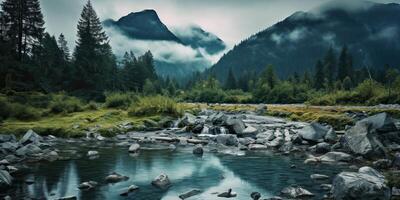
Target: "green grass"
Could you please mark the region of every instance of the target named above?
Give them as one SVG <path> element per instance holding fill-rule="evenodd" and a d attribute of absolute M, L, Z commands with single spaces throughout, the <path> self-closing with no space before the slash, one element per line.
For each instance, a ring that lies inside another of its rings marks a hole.
<path fill-rule="evenodd" d="M 173 99 L 166 97 L 158 95 L 157 96 L 153 96 L 141 97 L 129 107 L 129 115 L 132 116 L 138 116 L 159 115 L 164 115 L 173 116 L 177 117 L 182 115 L 182 111 L 179 105 Z"/>

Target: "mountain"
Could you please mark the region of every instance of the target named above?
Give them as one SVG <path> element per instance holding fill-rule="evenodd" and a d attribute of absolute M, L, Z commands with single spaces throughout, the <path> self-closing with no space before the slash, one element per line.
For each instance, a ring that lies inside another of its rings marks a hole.
<path fill-rule="evenodd" d="M 302 73 L 306 70 L 313 70 L 316 61 L 324 56 L 329 47 L 333 47 L 338 54 L 343 45 L 347 45 L 351 54 L 353 55 L 354 65 L 359 67 L 368 66 L 375 68 L 380 68 L 384 65 L 398 66 L 400 62 L 400 4 L 385 4 L 357 1 L 334 1 L 307 12 L 297 12 L 278 23 L 250 37 L 237 45 L 225 55 L 208 71 L 216 75 L 222 81 L 231 67 L 236 76 L 245 71 L 259 72 L 269 64 L 274 65 L 276 71 L 281 78 L 296 72 Z"/>
<path fill-rule="evenodd" d="M 207 32 L 200 27 L 195 25 L 189 25 L 191 26 L 176 28 L 173 31 L 181 41 L 185 44 L 189 45 L 193 48 L 202 48 L 210 54 L 214 54 L 219 53 L 226 49 L 226 46 L 224 42 L 219 38 L 215 35 L 209 32 Z"/>
<path fill-rule="evenodd" d="M 168 29 L 166 25 L 162 23 L 157 14 L 154 10 L 144 10 L 140 12 L 132 12 L 126 16 L 122 17 L 117 21 L 109 19 L 102 23 L 107 27 L 113 27 L 118 29 L 124 34 L 130 38 L 148 40 L 162 40 L 180 42 L 180 40 Z"/>
<path fill-rule="evenodd" d="M 193 73 L 197 71 L 203 71 L 209 68 L 215 61 L 213 59 L 226 49 L 226 45 L 222 40 L 212 33 L 206 31 L 197 25 L 193 25 L 182 27 L 176 27 L 170 30 L 160 19 L 155 10 L 144 10 L 140 12 L 134 12 L 122 17 L 116 21 L 111 19 L 105 20 L 103 24 L 107 33 L 110 37 L 110 43 L 119 58 L 127 51 L 132 51 L 136 54 L 141 54 L 146 51 L 150 50 L 154 56 L 157 74 L 165 77 L 186 78 Z"/>

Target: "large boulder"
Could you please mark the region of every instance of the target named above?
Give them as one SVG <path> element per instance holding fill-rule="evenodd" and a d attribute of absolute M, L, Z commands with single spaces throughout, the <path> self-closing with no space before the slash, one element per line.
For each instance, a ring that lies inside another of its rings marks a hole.
<path fill-rule="evenodd" d="M 323 154 L 328 152 L 332 149 L 331 148 L 330 144 L 323 142 L 321 143 L 319 143 L 316 145 L 315 152 L 319 154 Z"/>
<path fill-rule="evenodd" d="M 252 130 L 246 130 L 246 126 L 245 126 L 244 122 L 240 119 L 234 117 L 230 117 L 227 119 L 226 120 L 224 125 L 226 126 L 230 133 L 234 134 L 238 134 L 239 135 L 243 134 L 245 130 L 248 132 L 251 132 Z"/>
<path fill-rule="evenodd" d="M 307 190 L 299 186 L 290 186 L 285 188 L 281 191 L 281 193 L 282 195 L 289 198 L 299 199 L 308 198 L 314 197 L 314 194 Z"/>
<path fill-rule="evenodd" d="M 320 160 L 323 162 L 348 162 L 352 160 L 353 158 L 352 156 L 346 153 L 340 152 L 329 152 L 319 157 L 319 161 Z"/>
<path fill-rule="evenodd" d="M 16 155 L 19 156 L 30 156 L 38 154 L 42 152 L 42 149 L 37 146 L 33 144 L 28 144 L 16 150 Z"/>
<path fill-rule="evenodd" d="M 210 116 L 209 116 L 207 120 L 211 122 L 214 125 L 220 126 L 225 125 L 227 120 L 229 117 L 229 116 L 221 112 L 217 113 L 215 113 Z"/>
<path fill-rule="evenodd" d="M 196 155 L 203 155 L 204 151 L 202 146 L 203 145 L 199 144 L 197 145 L 193 148 L 193 149 L 192 153 Z"/>
<path fill-rule="evenodd" d="M 237 139 L 236 135 L 230 134 L 219 134 L 221 135 L 217 135 L 216 139 L 217 143 L 222 144 L 228 146 L 237 146 L 239 144 L 238 137 Z"/>
<path fill-rule="evenodd" d="M 361 167 L 358 172 L 342 172 L 335 177 L 333 181 L 332 190 L 334 199 L 339 200 L 355 199 L 372 200 L 390 200 L 390 188 L 386 186 L 384 176 L 375 170 L 369 167 Z"/>
<path fill-rule="evenodd" d="M 302 139 L 313 142 L 322 142 L 324 139 L 329 130 L 329 129 L 318 123 L 314 122 L 306 126 L 299 130 L 298 129 L 298 133 L 302 138 Z"/>
<path fill-rule="evenodd" d="M 183 118 L 179 121 L 178 126 L 181 127 L 190 126 L 194 126 L 194 125 L 196 122 L 196 117 L 193 115 L 189 113 L 185 113 Z"/>
<path fill-rule="evenodd" d="M 153 185 L 160 188 L 166 188 L 170 186 L 171 184 L 171 183 L 167 175 L 165 174 L 161 174 L 155 178 L 151 183 Z"/>
<path fill-rule="evenodd" d="M 29 130 L 21 139 L 19 142 L 21 143 L 19 144 L 25 145 L 31 143 L 37 144 L 41 142 L 42 141 L 42 137 L 40 136 L 32 130 Z"/>
<path fill-rule="evenodd" d="M 131 145 L 130 146 L 128 150 L 130 153 L 137 153 L 140 149 L 140 145 L 137 143 L 135 143 Z"/>
<path fill-rule="evenodd" d="M 336 133 L 334 129 L 331 126 L 330 128 L 326 134 L 324 138 L 325 141 L 329 143 L 333 143 L 337 142 L 338 138 Z"/>
<path fill-rule="evenodd" d="M 386 156 L 386 152 L 388 151 L 386 147 L 392 144 L 400 143 L 400 130 L 398 130 L 393 119 L 385 113 L 382 113 L 369 117 L 357 122 L 353 127 L 347 130 L 344 136 L 344 145 L 351 151 L 355 154 L 361 155 L 366 158 L 380 158 Z"/>
<path fill-rule="evenodd" d="M 19 145 L 17 144 L 19 143 L 11 142 L 5 142 L 0 144 L 0 149 L 6 151 L 7 153 L 11 153 L 15 152 Z"/>

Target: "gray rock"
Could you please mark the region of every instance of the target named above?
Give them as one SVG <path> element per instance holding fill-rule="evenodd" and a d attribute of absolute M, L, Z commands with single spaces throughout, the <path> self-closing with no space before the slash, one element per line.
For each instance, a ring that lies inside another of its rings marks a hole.
<path fill-rule="evenodd" d="M 281 193 L 282 195 L 289 198 L 296 198 L 294 199 L 301 198 L 307 198 L 314 197 L 315 195 L 307 190 L 299 186 L 290 186 L 285 188 L 281 191 Z"/>
<path fill-rule="evenodd" d="M 139 189 L 139 187 L 135 185 L 131 185 L 128 187 L 123 189 L 121 193 L 120 192 L 120 196 L 126 196 L 130 193 L 135 191 Z"/>
<path fill-rule="evenodd" d="M 237 134 L 243 137 L 248 137 L 252 136 L 252 137 L 256 136 L 257 132 L 258 134 L 258 129 L 252 126 L 248 125 L 242 132 L 243 133 Z"/>
<path fill-rule="evenodd" d="M 255 143 L 255 140 L 253 138 L 249 137 L 244 137 L 246 138 L 239 138 L 238 140 L 241 145 L 248 146 L 250 144 Z"/>
<path fill-rule="evenodd" d="M 4 170 L 0 170 L 0 188 L 8 187 L 12 185 L 13 179 L 9 173 L 10 172 L 8 172 Z"/>
<path fill-rule="evenodd" d="M 218 135 L 217 135 L 216 139 L 217 143 L 228 146 L 236 146 L 240 143 L 239 142 L 237 138 L 236 135 L 230 134 L 220 134 Z"/>
<path fill-rule="evenodd" d="M 375 170 L 369 167 L 364 167 L 360 168 L 359 172 L 342 172 L 335 177 L 333 181 L 333 186 L 332 190 L 334 199 L 339 200 L 353 199 L 374 200 L 390 200 L 390 188 L 386 186 L 384 176 Z"/>
<path fill-rule="evenodd" d="M 113 174 L 108 175 L 105 179 L 106 182 L 109 183 L 115 183 L 128 180 L 129 178 L 129 177 L 121 175 L 115 172 L 111 173 Z"/>
<path fill-rule="evenodd" d="M 266 139 L 267 141 L 271 141 L 276 138 L 273 132 L 269 131 L 265 131 L 267 132 L 260 133 L 256 135 L 256 138 L 259 139 Z"/>
<path fill-rule="evenodd" d="M 323 162 L 347 162 L 351 161 L 353 157 L 351 155 L 341 152 L 329 152 L 318 158 Z"/>
<path fill-rule="evenodd" d="M 19 156 L 30 156 L 41 153 L 42 152 L 41 148 L 40 148 L 37 146 L 33 144 L 28 144 L 16 150 L 16 155 Z"/>
<path fill-rule="evenodd" d="M 194 127 L 192 130 L 193 133 L 200 134 L 202 131 L 204 127 L 204 124 L 200 123 L 202 124 L 198 124 L 195 126 Z"/>
<path fill-rule="evenodd" d="M 322 180 L 329 179 L 329 176 L 320 174 L 314 174 L 310 175 L 310 178 L 314 180 Z"/>
<path fill-rule="evenodd" d="M 239 135 L 243 134 L 246 127 L 243 121 L 239 119 L 231 117 L 230 117 L 226 120 L 225 125 L 228 129 L 230 133 L 234 134 L 238 134 Z"/>
<path fill-rule="evenodd" d="M 32 130 L 28 130 L 26 134 L 23 136 L 19 142 L 21 143 L 19 144 L 25 145 L 31 143 L 37 144 L 41 142 L 42 141 L 42 137 L 40 136 Z"/>
<path fill-rule="evenodd" d="M 230 189 L 226 192 L 223 192 L 217 195 L 219 197 L 230 198 L 235 197 L 238 195 L 234 192 L 232 192 L 232 189 Z"/>
<path fill-rule="evenodd" d="M 396 168 L 400 168 L 400 152 L 397 152 L 394 157 L 394 158 L 392 162 L 392 166 Z"/>
<path fill-rule="evenodd" d="M 77 197 L 75 196 L 67 196 L 65 197 L 61 197 L 56 200 L 77 200 Z"/>
<path fill-rule="evenodd" d="M 315 152 L 319 154 L 323 154 L 328 152 L 332 149 L 331 148 L 330 144 L 323 142 L 321 143 L 319 143 L 316 145 Z"/>
<path fill-rule="evenodd" d="M 391 167 L 392 165 L 392 161 L 391 161 L 387 159 L 380 159 L 378 160 L 377 160 L 373 162 L 373 166 L 378 169 L 387 169 Z"/>
<path fill-rule="evenodd" d="M 167 175 L 165 174 L 161 174 L 155 178 L 151 183 L 154 187 L 155 186 L 161 188 L 166 188 L 170 186 L 171 184 L 171 183 Z"/>
<path fill-rule="evenodd" d="M 192 152 L 194 153 L 192 154 L 198 155 L 202 155 L 204 152 L 203 148 L 201 144 L 199 144 L 194 147 Z"/>
<path fill-rule="evenodd" d="M 7 152 L 7 153 L 11 153 L 15 152 L 19 145 L 17 144 L 19 143 L 14 142 L 10 142 L 8 141 L 0 144 L 0 149 L 1 149 Z"/>
<path fill-rule="evenodd" d="M 179 198 L 183 200 L 199 194 L 203 192 L 202 191 L 198 189 L 193 189 L 193 190 L 186 192 L 180 195 L 179 194 Z"/>
<path fill-rule="evenodd" d="M 90 157 L 98 156 L 99 155 L 98 151 L 88 151 L 87 156 Z"/>
<path fill-rule="evenodd" d="M 15 135 L 11 134 L 0 134 L 0 143 L 9 142 L 16 142 L 16 138 Z"/>
<path fill-rule="evenodd" d="M 260 144 L 250 144 L 249 147 L 250 150 L 264 150 L 268 149 L 268 146 Z"/>
<path fill-rule="evenodd" d="M 313 142 L 322 142 L 324 139 L 329 130 L 321 124 L 314 122 L 309 125 L 302 128 L 303 129 L 298 130 L 298 134 L 302 137 L 302 139 Z"/>
<path fill-rule="evenodd" d="M 80 184 L 79 183 L 78 189 L 85 190 L 87 190 L 95 188 L 98 184 L 97 182 L 93 181 L 87 181 L 89 182 L 84 182 Z"/>
<path fill-rule="evenodd" d="M 332 187 L 332 185 L 330 184 L 322 184 L 320 185 L 321 189 L 322 189 L 326 191 L 331 191 Z"/>
<path fill-rule="evenodd" d="M 324 138 L 324 142 L 325 141 L 329 143 L 335 143 L 338 139 L 337 135 L 334 129 L 331 127 L 326 134 Z"/>
<path fill-rule="evenodd" d="M 366 158 L 380 158 L 386 156 L 386 152 L 389 150 L 385 147 L 393 143 L 400 143 L 400 132 L 395 125 L 394 120 L 385 113 L 382 113 L 369 117 L 357 122 L 354 126 L 345 132 L 344 141 L 344 145 L 348 148 L 355 154 L 361 155 Z"/>
<path fill-rule="evenodd" d="M 293 149 L 293 145 L 292 142 L 285 142 L 284 144 L 280 146 L 279 151 L 284 152 L 289 152 Z"/>
<path fill-rule="evenodd" d="M 276 137 L 275 139 L 266 143 L 266 145 L 270 147 L 279 148 L 284 142 L 284 141 L 283 137 Z"/>
<path fill-rule="evenodd" d="M 225 125 L 227 120 L 229 117 L 229 116 L 221 112 L 217 113 L 215 113 L 210 116 L 209 115 L 208 121 L 211 121 L 213 125 L 222 126 L 220 125 Z"/>
<path fill-rule="evenodd" d="M 189 113 L 185 113 L 183 118 L 179 121 L 178 126 L 179 127 L 192 126 L 194 125 L 196 121 L 196 117 L 193 115 Z"/>
<path fill-rule="evenodd" d="M 135 143 L 131 145 L 128 150 L 130 153 L 137 153 L 140 149 L 140 145 L 137 143 Z"/>

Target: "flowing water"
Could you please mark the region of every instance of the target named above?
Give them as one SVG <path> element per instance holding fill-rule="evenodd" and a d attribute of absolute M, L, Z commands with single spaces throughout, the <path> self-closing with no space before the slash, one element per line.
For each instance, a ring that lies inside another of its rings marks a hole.
<path fill-rule="evenodd" d="M 65 161 L 57 161 L 49 163 L 38 163 L 30 165 L 32 171 L 19 179 L 12 193 L 16 194 L 16 200 L 26 196 L 41 199 L 54 199 L 72 195 L 84 200 L 99 199 L 174 200 L 181 194 L 195 188 L 203 191 L 200 195 L 194 196 L 188 200 L 202 200 L 223 199 L 216 196 L 215 192 L 224 192 L 230 188 L 239 195 L 234 199 L 250 199 L 250 193 L 256 191 L 261 193 L 263 198 L 271 197 L 279 194 L 280 190 L 289 185 L 296 184 L 301 186 L 317 195 L 317 199 L 325 193 L 320 188 L 320 184 L 311 180 L 310 175 L 316 173 L 333 176 L 342 170 L 340 166 L 321 165 L 317 166 L 303 164 L 304 158 L 298 158 L 291 156 L 285 156 L 264 152 L 248 152 L 243 156 L 226 155 L 214 153 L 206 153 L 201 157 L 194 156 L 189 148 L 179 148 L 174 151 L 168 150 L 152 150 L 142 151 L 137 155 L 131 155 L 127 152 L 127 148 L 115 147 L 98 149 L 100 156 L 96 159 L 89 159 L 85 157 L 80 159 Z M 173 185 L 165 190 L 154 187 L 150 183 L 159 173 L 167 173 Z M 104 183 L 104 178 L 113 171 L 131 177 L 128 181 L 111 184 Z M 99 182 L 99 184 L 95 189 L 87 191 L 80 191 L 77 187 L 79 183 L 91 180 Z M 119 195 L 122 189 L 133 184 L 141 188 L 125 197 Z M 27 179 L 34 179 L 34 184 L 28 185 L 23 181 Z M 290 165 L 296 165 L 296 168 L 291 168 Z M 82 152 L 88 150 L 81 147 Z"/>

